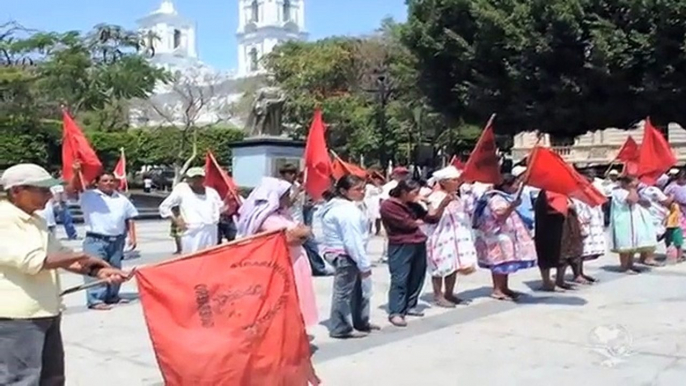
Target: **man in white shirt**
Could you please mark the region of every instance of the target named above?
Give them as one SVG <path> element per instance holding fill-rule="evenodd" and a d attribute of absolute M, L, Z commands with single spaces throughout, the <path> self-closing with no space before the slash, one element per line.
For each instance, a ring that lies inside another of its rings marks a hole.
<path fill-rule="evenodd" d="M 83 251 L 89 255 L 100 258 L 115 268 L 121 268 L 128 233 L 129 244 L 135 249 L 137 242 L 134 222 L 134 218 L 138 216 L 138 211 L 127 197 L 117 191 L 118 182 L 112 173 L 104 173 L 96 178 L 94 188 L 80 192 L 76 190 L 80 176 L 81 165 L 77 162 L 74 166 L 74 177 L 67 187 L 67 192 L 73 196 L 78 198 L 83 214 L 86 232 L 83 244 Z M 95 287 L 87 289 L 87 305 L 90 310 L 109 310 L 113 304 L 121 304 L 129 302 L 119 297 L 119 283 L 105 286 Z M 93 280 L 86 278 L 86 283 Z"/>
<path fill-rule="evenodd" d="M 186 174 L 186 181 L 176 185 L 171 193 L 161 204 L 159 208 L 160 215 L 164 218 L 171 218 L 177 226 L 181 234 L 181 248 L 183 254 L 189 254 L 217 245 L 218 235 L 218 225 L 220 217 L 226 206 L 215 189 L 204 186 L 205 172 L 201 167 L 189 168 Z M 178 207 L 178 215 L 173 212 L 173 207 Z"/>
<path fill-rule="evenodd" d="M 54 203 L 52 198 L 47 203 L 43 210 L 34 212 L 38 215 L 44 219 L 48 228 L 48 230 L 53 236 L 55 235 L 56 221 L 54 209 Z"/>

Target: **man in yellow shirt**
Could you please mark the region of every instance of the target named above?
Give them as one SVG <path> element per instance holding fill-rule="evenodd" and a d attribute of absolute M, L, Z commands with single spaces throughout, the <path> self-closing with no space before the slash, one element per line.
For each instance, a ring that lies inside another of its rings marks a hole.
<path fill-rule="evenodd" d="M 59 184 L 45 169 L 33 164 L 19 164 L 7 169 L 0 178 L 0 184 L 7 193 L 7 201 L 0 201 L 0 381 L 2 386 L 26 386 L 33 385 L 50 386 L 65 385 L 64 354 L 60 330 L 60 309 L 61 303 L 58 267 L 71 272 L 97 277 L 116 284 L 126 279 L 126 273 L 110 267 L 106 262 L 66 249 L 48 230 L 46 222 L 34 212 L 43 208 L 51 197 L 50 188 Z"/>

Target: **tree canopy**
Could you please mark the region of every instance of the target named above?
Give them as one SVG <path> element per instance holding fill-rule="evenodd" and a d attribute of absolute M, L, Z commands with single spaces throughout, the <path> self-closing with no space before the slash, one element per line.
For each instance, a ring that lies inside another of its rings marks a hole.
<path fill-rule="evenodd" d="M 184 146 L 186 131 L 173 127 L 166 122 L 158 127 L 129 130 L 129 107 L 133 100 L 147 99 L 160 82 L 169 82 L 172 75 L 147 63 L 148 56 L 152 53 L 148 38 L 116 26 L 98 25 L 91 32 L 83 33 L 73 31 L 62 33 L 31 31 L 14 22 L 0 25 L 0 169 L 19 162 L 33 162 L 51 168 L 61 164 L 61 109 L 65 108 L 77 118 L 107 168 L 115 165 L 121 147 L 126 149 L 130 169 L 146 164 L 165 165 L 177 163 L 179 158 L 188 157 L 190 150 Z M 198 136 L 198 151 L 214 150 L 220 162 L 229 163 L 228 143 L 242 138 L 241 131 L 227 127 L 215 127 L 204 130 Z"/>
<path fill-rule="evenodd" d="M 684 68 L 686 32 L 686 4 L 675 0 L 408 0 L 408 21 L 402 32 L 403 42 L 417 58 L 421 89 L 435 109 L 452 121 L 482 122 L 492 113 L 497 113 L 496 131 L 513 134 L 524 130 L 538 130 L 564 136 L 572 136 L 607 127 L 626 128 L 647 115 L 662 123 L 670 121 L 684 122 L 686 112 L 680 105 L 680 90 L 686 87 L 686 78 L 679 68 Z"/>
<path fill-rule="evenodd" d="M 472 143 L 478 132 L 460 125 L 446 126 L 441 115 L 429 107 L 426 99 L 417 85 L 419 81 L 414 55 L 400 42 L 401 25 L 390 20 L 384 20 L 380 29 L 372 35 L 358 38 L 334 37 L 312 42 L 291 42 L 283 44 L 265 59 L 265 67 L 272 73 L 274 83 L 285 90 L 288 97 L 284 117 L 287 126 L 293 128 L 294 136 L 302 138 L 306 135 L 314 108 L 318 106 L 323 110 L 325 120 L 329 126 L 327 133 L 329 146 L 339 154 L 358 159 L 363 156 L 370 163 L 384 163 L 390 159 L 407 163 L 415 158 L 417 145 L 431 142 L 439 148 L 463 138 Z M 386 77 L 385 87 L 388 92 L 385 111 L 386 121 L 386 132 L 381 131 L 382 106 L 380 102 L 379 83 L 380 76 Z"/>

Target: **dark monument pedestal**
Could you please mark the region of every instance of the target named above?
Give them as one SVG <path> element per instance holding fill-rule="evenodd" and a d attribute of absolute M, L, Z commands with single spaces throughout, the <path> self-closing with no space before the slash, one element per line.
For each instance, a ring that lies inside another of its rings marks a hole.
<path fill-rule="evenodd" d="M 266 136 L 248 137 L 241 141 L 232 143 L 228 146 L 232 149 L 232 169 L 233 177 L 237 184 L 242 187 L 255 188 L 264 176 L 277 176 L 279 168 L 285 164 L 290 163 L 302 168 L 303 164 L 304 142 L 282 137 Z"/>

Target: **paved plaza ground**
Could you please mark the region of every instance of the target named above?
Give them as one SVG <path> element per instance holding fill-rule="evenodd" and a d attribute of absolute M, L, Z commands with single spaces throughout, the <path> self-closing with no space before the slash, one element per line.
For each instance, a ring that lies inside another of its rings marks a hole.
<path fill-rule="evenodd" d="M 527 296 L 517 304 L 489 299 L 490 274 L 482 270 L 458 281 L 458 296 L 472 300 L 472 304 L 449 310 L 426 307 L 424 318 L 411 319 L 408 328 L 400 329 L 390 326 L 386 320 L 385 307 L 389 278 L 386 264 L 374 268 L 373 322 L 384 327 L 381 331 L 361 340 L 335 341 L 329 338 L 326 327 L 321 325 L 312 330 L 318 349 L 313 359 L 324 386 L 404 386 L 577 385 L 680 386 L 686 384 L 686 264 L 659 268 L 633 277 L 614 272 L 618 257 L 609 254 L 588 265 L 588 273 L 600 279 L 600 284 L 556 295 L 532 291 L 539 283 L 537 269 L 516 273 L 511 279 L 513 289 L 525 292 Z M 136 285 L 131 281 L 123 286 L 122 293 L 135 301 L 106 312 L 86 310 L 84 293 L 66 295 L 62 329 L 65 342 L 68 386 L 110 386 L 162 385 L 140 306 L 136 301 Z M 151 221 L 138 224 L 140 258 L 127 261 L 126 268 L 170 259 L 173 247 L 167 222 Z M 329 312 L 332 278 L 315 278 L 320 317 L 325 323 Z M 382 252 L 383 240 L 375 237 L 369 247 L 376 260 Z M 62 275 L 64 288 L 81 283 L 79 276 L 66 273 Z"/>

